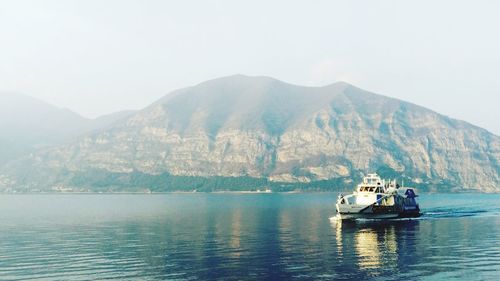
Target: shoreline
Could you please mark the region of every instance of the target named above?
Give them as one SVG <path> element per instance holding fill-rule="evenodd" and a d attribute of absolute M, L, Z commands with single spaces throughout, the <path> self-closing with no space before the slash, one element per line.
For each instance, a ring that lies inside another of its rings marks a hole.
<path fill-rule="evenodd" d="M 173 194 L 241 194 L 311 194 L 334 193 L 336 194 L 353 192 L 350 190 L 328 191 L 304 191 L 300 190 L 294 191 L 274 191 L 270 192 L 262 191 L 253 191 L 249 190 L 247 191 L 177 191 L 155 192 L 135 192 L 131 191 L 115 192 L 95 192 L 91 191 L 87 192 L 78 191 L 72 192 L 68 191 L 62 192 L 0 192 L 0 196 L 3 195 L 150 195 Z M 419 192 L 418 194 L 432 195 L 433 194 L 500 194 L 500 191 L 496 192 L 483 192 L 475 190 L 469 191 L 447 192 Z"/>

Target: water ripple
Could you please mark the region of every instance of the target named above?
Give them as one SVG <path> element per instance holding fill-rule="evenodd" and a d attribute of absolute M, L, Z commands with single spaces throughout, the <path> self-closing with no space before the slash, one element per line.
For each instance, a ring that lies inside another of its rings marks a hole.
<path fill-rule="evenodd" d="M 420 204 L 424 212 L 423 218 L 385 221 L 363 221 L 355 223 L 330 223 L 328 219 L 332 214 L 335 197 L 314 194 L 255 196 L 213 196 L 205 194 L 193 196 L 107 196 L 103 199 L 90 196 L 76 196 L 47 200 L 48 197 L 30 197 L 32 210 L 15 209 L 16 200 L 28 200 L 23 196 L 0 197 L 0 280 L 268 280 L 326 280 L 349 279 L 362 280 L 441 279 L 495 280 L 500 269 L 500 218 L 497 207 L 500 197 L 468 196 L 443 205 L 449 196 L 431 197 L 422 196 Z M 9 217 L 2 211 L 4 207 L 12 213 Z M 49 203 L 53 211 L 44 209 Z M 85 209 L 93 210 L 89 216 Z M 135 206 L 132 212 L 127 206 Z"/>

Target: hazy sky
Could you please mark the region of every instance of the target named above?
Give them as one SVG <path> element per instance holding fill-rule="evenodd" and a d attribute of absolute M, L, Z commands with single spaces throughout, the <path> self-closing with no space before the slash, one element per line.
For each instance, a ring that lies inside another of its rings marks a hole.
<path fill-rule="evenodd" d="M 73 110 L 87 117 L 93 117 L 119 110 L 142 108 L 174 89 L 193 85 L 206 80 L 233 74 L 265 75 L 296 84 L 319 86 L 342 80 L 371 91 L 416 103 L 452 117 L 465 120 L 500 135 L 500 16 L 500 1 L 421 1 L 192 1 L 66 1 L 44 1 L 0 0 L 0 90 L 21 92 Z"/>

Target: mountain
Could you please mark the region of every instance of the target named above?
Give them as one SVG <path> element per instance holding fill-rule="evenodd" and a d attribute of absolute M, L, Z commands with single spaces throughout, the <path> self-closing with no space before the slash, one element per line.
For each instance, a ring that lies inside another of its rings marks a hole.
<path fill-rule="evenodd" d="M 415 185 L 423 190 L 448 191 L 473 189 L 489 192 L 499 191 L 500 138 L 492 133 L 462 121 L 452 119 L 417 105 L 365 91 L 347 83 L 341 82 L 321 87 L 307 87 L 292 85 L 267 77 L 252 77 L 237 75 L 213 80 L 173 92 L 146 108 L 118 122 L 104 130 L 86 135 L 69 144 L 44 150 L 9 164 L 3 169 L 4 187 L 16 185 L 31 189 L 71 188 L 79 190 L 130 190 L 149 189 L 155 191 L 183 190 L 245 189 L 266 186 L 277 190 L 306 189 L 350 189 L 363 173 L 376 171 L 385 177 L 403 177 L 406 183 Z"/>
<path fill-rule="evenodd" d="M 87 119 L 67 109 L 61 109 L 40 100 L 21 94 L 9 92 L 0 92 L 0 148 L 0 164 L 35 151 L 41 148 L 61 144 L 70 140 L 82 134 L 107 127 L 115 122 L 133 113 L 126 111 L 101 117 L 94 120 Z"/>
<path fill-rule="evenodd" d="M 92 128 L 93 130 L 97 130 L 104 129 L 110 126 L 114 125 L 114 123 L 115 123 L 133 115 L 136 111 L 134 110 L 122 110 L 124 111 L 120 111 L 109 114 L 103 115 L 91 120 Z"/>

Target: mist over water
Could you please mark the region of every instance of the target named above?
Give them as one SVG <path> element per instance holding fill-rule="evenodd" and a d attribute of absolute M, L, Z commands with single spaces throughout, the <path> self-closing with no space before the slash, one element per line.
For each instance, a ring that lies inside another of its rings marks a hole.
<path fill-rule="evenodd" d="M 318 193 L 314 194 L 190 194 L 114 195 L 0 195 L 0 280 L 92 280 L 115 279 L 168 280 L 274 280 L 278 279 L 305 280 L 371 279 L 380 280 L 441 280 L 445 279 L 476 280 L 496 280 L 500 269 L 500 194 L 426 194 L 419 198 L 424 215 L 419 219 L 376 222 L 337 223 L 328 221 L 333 216 L 336 193 Z"/>

